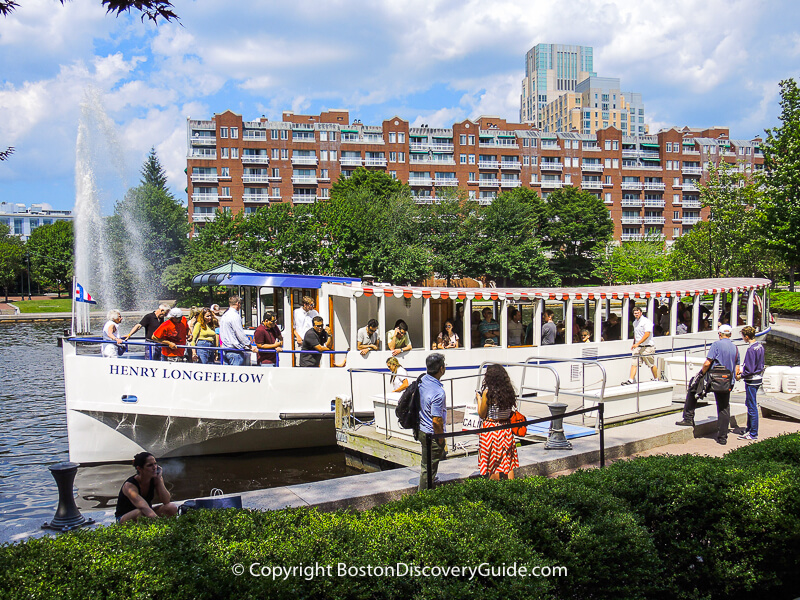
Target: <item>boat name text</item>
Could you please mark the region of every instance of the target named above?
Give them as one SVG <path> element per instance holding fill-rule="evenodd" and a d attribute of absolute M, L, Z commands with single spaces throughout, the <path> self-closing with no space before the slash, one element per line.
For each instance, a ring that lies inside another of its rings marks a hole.
<path fill-rule="evenodd" d="M 144 367 L 121 365 L 110 365 L 110 375 L 116 375 L 177 380 L 204 381 L 240 383 L 260 383 L 264 374 L 248 373 L 243 373 L 196 371 L 172 368 Z"/>

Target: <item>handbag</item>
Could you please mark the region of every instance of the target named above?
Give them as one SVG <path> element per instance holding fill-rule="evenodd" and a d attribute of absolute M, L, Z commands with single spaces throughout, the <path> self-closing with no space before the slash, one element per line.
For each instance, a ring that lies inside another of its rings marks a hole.
<path fill-rule="evenodd" d="M 512 414 L 510 418 L 510 423 L 521 423 L 526 421 L 527 419 L 523 414 L 516 410 Z M 511 430 L 512 434 L 519 437 L 524 437 L 527 433 L 527 426 L 519 426 L 517 427 L 512 427 Z"/>
<path fill-rule="evenodd" d="M 711 391 L 716 392 L 727 392 L 731 391 L 733 387 L 732 382 L 732 374 L 728 369 L 721 365 L 714 365 L 709 371 L 709 380 L 711 384 Z"/>

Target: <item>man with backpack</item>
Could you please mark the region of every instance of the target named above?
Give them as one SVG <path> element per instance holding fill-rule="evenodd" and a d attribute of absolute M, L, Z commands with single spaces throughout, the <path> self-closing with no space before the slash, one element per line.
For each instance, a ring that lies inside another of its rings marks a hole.
<path fill-rule="evenodd" d="M 431 443 L 431 452 L 429 457 L 428 453 L 425 433 L 430 434 L 439 434 L 445 432 L 446 407 L 446 397 L 444 388 L 440 380 L 445 372 L 445 356 L 440 353 L 431 353 L 426 360 L 426 374 L 419 379 L 419 426 L 417 437 L 422 447 L 419 490 L 428 489 L 428 464 L 430 463 L 431 480 L 435 483 L 439 464 L 446 454 L 446 441 L 442 439 L 434 439 Z"/>

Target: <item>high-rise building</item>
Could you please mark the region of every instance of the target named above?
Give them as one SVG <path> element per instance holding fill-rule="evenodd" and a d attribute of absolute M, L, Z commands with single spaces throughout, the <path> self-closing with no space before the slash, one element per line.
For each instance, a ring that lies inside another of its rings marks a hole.
<path fill-rule="evenodd" d="M 530 123 L 537 127 L 541 127 L 542 109 L 563 94 L 574 91 L 578 83 L 591 76 L 596 76 L 593 67 L 593 47 L 556 44 L 538 44 L 526 53 L 525 66 L 525 76 L 522 82 L 520 117 L 521 123 Z"/>
<path fill-rule="evenodd" d="M 708 163 L 729 163 L 748 176 L 764 167 L 760 140 L 731 140 L 727 128 L 661 130 L 655 135 L 628 135 L 610 124 L 592 134 L 577 132 L 543 132 L 527 124 L 509 123 L 498 117 L 484 116 L 474 120 L 464 120 L 445 128 L 411 127 L 408 121 L 396 116 L 373 126 L 350 120 L 348 111 L 330 111 L 317 115 L 301 115 L 285 112 L 280 122 L 262 118 L 248 122 L 229 110 L 208 120 L 187 120 L 187 165 L 189 218 L 196 230 L 215 219 L 217 212 L 250 213 L 277 203 L 310 203 L 329 199 L 332 184 L 360 167 L 381 171 L 408 185 L 417 203 L 432 203 L 442 189 L 461 188 L 467 197 L 488 205 L 499 193 L 523 186 L 537 191 L 544 199 L 555 190 L 571 185 L 588 192 L 605 202 L 615 226 L 614 238 L 624 241 L 641 239 L 649 235 L 674 240 L 707 215 L 701 204 L 698 185 L 707 177 Z M 640 109 L 631 101 L 624 109 L 630 115 L 630 108 Z"/>
<path fill-rule="evenodd" d="M 8 226 L 11 234 L 20 237 L 22 241 L 27 241 L 33 231 L 38 227 L 44 225 L 51 225 L 57 221 L 64 220 L 73 221 L 72 211 L 66 210 L 54 210 L 51 205 L 44 203 L 32 204 L 29 208 L 25 204 L 0 202 L 0 223 Z"/>

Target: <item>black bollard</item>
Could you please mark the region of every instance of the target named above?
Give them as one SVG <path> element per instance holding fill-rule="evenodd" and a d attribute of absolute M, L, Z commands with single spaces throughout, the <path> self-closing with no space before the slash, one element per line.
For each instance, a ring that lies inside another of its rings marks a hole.
<path fill-rule="evenodd" d="M 80 463 L 66 462 L 50 466 L 49 468 L 57 484 L 59 495 L 59 502 L 53 521 L 43 523 L 42 528 L 65 532 L 84 526 L 94 524 L 94 520 L 82 516 L 75 502 L 73 491 L 73 483 Z"/>
<path fill-rule="evenodd" d="M 547 441 L 544 448 L 547 449 L 572 450 L 572 445 L 565 437 L 563 427 L 563 419 L 562 415 L 566 412 L 567 404 L 561 403 L 552 403 L 548 405 L 552 418 Z"/>

